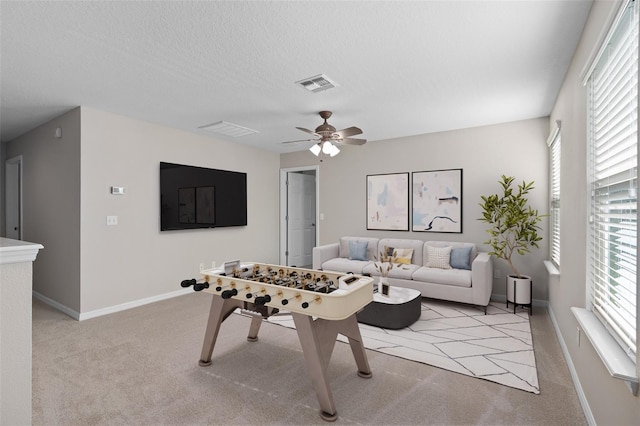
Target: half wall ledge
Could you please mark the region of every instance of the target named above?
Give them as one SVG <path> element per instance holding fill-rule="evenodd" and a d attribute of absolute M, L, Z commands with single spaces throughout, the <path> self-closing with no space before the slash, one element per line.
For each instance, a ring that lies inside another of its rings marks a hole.
<path fill-rule="evenodd" d="M 611 335 L 606 328 L 595 315 L 594 313 L 584 308 L 572 307 L 571 310 L 576 318 L 580 326 L 603 362 L 611 376 L 618 379 L 624 380 L 634 396 L 638 396 L 638 391 L 639 381 L 635 364 Z"/>

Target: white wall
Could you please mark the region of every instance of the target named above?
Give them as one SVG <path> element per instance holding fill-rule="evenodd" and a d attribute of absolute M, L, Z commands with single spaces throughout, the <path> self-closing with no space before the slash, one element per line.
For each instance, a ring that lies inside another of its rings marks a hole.
<path fill-rule="evenodd" d="M 344 235 L 409 238 L 429 240 L 470 241 L 481 245 L 488 239 L 487 226 L 479 221 L 481 196 L 499 192 L 498 180 L 502 174 L 515 176 L 517 181 L 535 181 L 536 187 L 529 196 L 532 206 L 546 214 L 548 201 L 548 150 L 546 144 L 549 130 L 548 117 L 530 120 L 380 141 L 371 141 L 362 146 L 345 146 L 338 156 L 324 160 L 320 165 L 318 174 L 320 185 L 319 208 L 326 219 L 319 221 L 319 245 L 334 242 Z M 434 170 L 463 168 L 463 234 L 389 231 L 366 231 L 366 176 L 372 174 Z M 542 261 L 548 257 L 547 237 L 539 249 L 524 258 L 518 258 L 516 262 L 522 273 L 532 275 L 534 283 L 534 299 L 547 300 L 547 275 Z M 282 155 L 280 166 L 284 168 L 315 164 L 319 161 L 308 151 Z M 494 280 L 494 294 L 505 294 L 505 280 Z M 502 278 L 509 272 L 505 262 L 497 261 L 494 266 L 502 270 Z M 546 237 L 548 220 L 541 221 L 542 235 Z"/>
<path fill-rule="evenodd" d="M 74 317 L 91 316 L 97 311 L 150 299 L 181 290 L 180 280 L 198 277 L 200 263 L 210 266 L 212 261 L 221 262 L 232 259 L 278 263 L 279 155 L 233 143 L 165 127 L 84 107 L 80 107 L 29 132 L 5 145 L 7 158 L 24 155 L 24 240 L 41 242 L 46 247 L 34 267 L 34 290 Z M 243 172 L 247 172 L 248 206 L 248 226 L 198 230 L 159 232 L 159 165 L 161 161 Z M 110 186 L 125 186 L 125 195 L 110 195 Z M 117 215 L 119 225 L 106 226 L 107 215 Z M 62 139 L 55 139 L 55 127 L 62 127 Z"/>
<path fill-rule="evenodd" d="M 599 47 L 597 38 L 606 32 L 606 24 L 610 15 L 616 11 L 620 1 L 595 1 L 581 40 L 554 107 L 551 117 L 552 121 L 562 120 L 561 185 L 561 256 L 560 277 L 551 284 L 549 295 L 550 309 L 553 313 L 574 367 L 591 412 L 597 424 L 631 425 L 640 422 L 640 398 L 633 396 L 623 381 L 611 377 L 593 348 L 585 337 L 578 346 L 576 335 L 578 324 L 570 310 L 571 306 L 585 307 L 586 293 L 586 258 L 587 230 L 586 145 L 587 137 L 586 130 L 587 102 L 586 89 L 582 84 L 581 74 L 593 51 Z"/>
<path fill-rule="evenodd" d="M 82 125 L 81 254 L 81 312 L 87 312 L 180 290 L 179 281 L 198 276 L 200 262 L 210 266 L 212 261 L 221 262 L 236 258 L 244 260 L 278 263 L 279 174 L 279 155 L 241 145 L 181 131 L 88 108 L 82 106 Z M 160 161 L 243 172 L 247 173 L 248 205 L 248 226 L 239 227 L 160 232 L 159 215 L 159 165 Z M 106 226 L 106 215 L 118 215 L 118 226 Z M 110 195 L 110 186 L 125 187 L 125 195 Z"/>
<path fill-rule="evenodd" d="M 40 255 L 33 271 L 33 290 L 75 311 L 80 310 L 80 135 L 80 108 L 76 108 L 67 113 L 38 127 L 6 144 L 6 158 L 9 159 L 19 155 L 23 155 L 23 240 L 41 242 L 46 248 Z M 56 138 L 54 130 L 58 127 L 62 128 L 62 138 Z"/>

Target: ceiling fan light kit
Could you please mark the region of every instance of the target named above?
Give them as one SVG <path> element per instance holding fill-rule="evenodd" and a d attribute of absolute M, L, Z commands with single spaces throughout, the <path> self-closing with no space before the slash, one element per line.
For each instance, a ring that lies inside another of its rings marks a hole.
<path fill-rule="evenodd" d="M 333 157 L 337 155 L 340 151 L 340 149 L 329 141 L 319 142 L 310 147 L 309 149 L 315 156 L 319 156 L 321 153 Z"/>
<path fill-rule="evenodd" d="M 341 150 L 335 145 L 339 144 L 354 145 L 362 145 L 366 143 L 366 139 L 351 138 L 350 136 L 361 134 L 362 130 L 354 126 L 338 131 L 326 121 L 332 116 L 332 111 L 320 111 L 319 115 L 325 121 L 313 131 L 302 127 L 296 127 L 297 129 L 315 136 L 316 138 L 307 140 L 284 142 L 285 143 L 293 143 L 307 141 L 312 141 L 317 142 L 308 149 L 316 156 L 319 156 L 321 152 L 332 157 L 338 154 Z"/>
<path fill-rule="evenodd" d="M 308 149 L 316 156 L 318 156 L 320 153 L 322 149 L 319 144 L 314 144 Z"/>
<path fill-rule="evenodd" d="M 340 151 L 337 147 L 330 142 L 326 140 L 323 144 L 323 150 L 322 148 L 323 153 L 330 155 L 332 157 L 338 154 Z"/>

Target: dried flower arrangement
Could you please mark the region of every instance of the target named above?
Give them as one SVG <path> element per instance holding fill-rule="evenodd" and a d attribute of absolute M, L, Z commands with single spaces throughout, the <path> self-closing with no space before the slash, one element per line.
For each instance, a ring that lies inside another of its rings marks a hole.
<path fill-rule="evenodd" d="M 396 256 L 390 255 L 385 252 L 380 252 L 379 258 L 374 255 L 374 259 L 376 260 L 375 265 L 376 269 L 380 272 L 381 276 L 387 278 L 389 273 L 394 267 L 399 266 Z"/>

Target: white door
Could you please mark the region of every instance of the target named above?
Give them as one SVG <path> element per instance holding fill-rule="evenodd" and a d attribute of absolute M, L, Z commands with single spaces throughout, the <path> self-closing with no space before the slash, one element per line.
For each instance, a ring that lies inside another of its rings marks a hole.
<path fill-rule="evenodd" d="M 21 203 L 22 182 L 21 181 L 22 157 L 16 157 L 5 161 L 5 223 L 6 237 L 9 238 L 19 240 L 22 238 Z"/>
<path fill-rule="evenodd" d="M 303 260 L 300 265 L 311 267 L 312 261 L 312 251 L 316 244 L 316 194 L 315 190 L 316 186 L 316 180 L 315 175 L 303 174 L 303 195 L 304 199 L 303 208 L 303 216 L 304 220 L 303 227 L 303 239 L 302 250 Z"/>
<path fill-rule="evenodd" d="M 316 227 L 316 212 L 315 175 L 293 172 L 289 172 L 287 176 L 288 183 L 287 196 L 287 266 L 297 266 L 299 267 L 310 266 L 312 262 L 312 250 L 315 245 Z"/>

